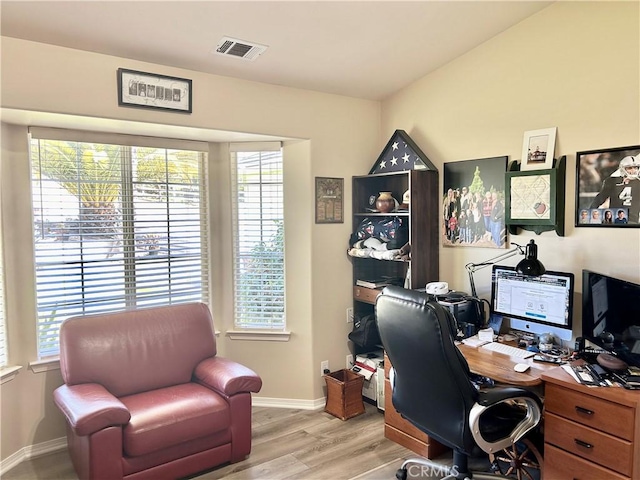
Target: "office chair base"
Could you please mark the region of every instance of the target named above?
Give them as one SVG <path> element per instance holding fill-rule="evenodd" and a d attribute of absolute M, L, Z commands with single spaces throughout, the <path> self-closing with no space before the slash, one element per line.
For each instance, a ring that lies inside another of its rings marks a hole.
<path fill-rule="evenodd" d="M 412 458 L 404 461 L 401 467 L 397 471 L 395 476 L 397 480 L 407 480 L 409 473 L 410 473 L 412 477 L 420 478 L 429 477 L 436 475 L 441 476 L 441 480 L 453 480 L 458 478 L 459 473 L 457 468 L 452 467 L 426 459 L 420 458 Z"/>
<path fill-rule="evenodd" d="M 513 445 L 495 454 L 490 454 L 490 459 L 492 463 L 492 469 L 496 472 L 506 476 L 510 476 L 519 480 L 532 480 L 540 478 L 543 466 L 543 457 L 539 450 L 531 439 L 526 438 L 517 442 Z"/>
<path fill-rule="evenodd" d="M 518 468 L 513 468 L 509 464 L 511 457 L 503 451 L 491 456 L 492 472 L 472 472 L 467 468 L 466 459 L 460 458 L 462 467 L 458 467 L 454 459 L 454 466 L 450 466 L 422 458 L 412 458 L 405 460 L 395 475 L 397 480 L 402 480 L 426 478 L 437 478 L 441 480 L 495 480 L 499 479 L 518 480 L 532 480 L 540 478 L 542 463 L 542 458 L 537 448 L 527 439 L 522 442 L 527 445 L 517 447 L 517 455 L 521 461 Z M 534 461 L 528 458 L 533 455 Z"/>
<path fill-rule="evenodd" d="M 513 477 L 506 477 L 499 474 L 488 472 L 472 472 L 467 469 L 467 459 L 462 457 L 458 457 L 454 451 L 454 466 L 450 466 L 423 458 L 412 458 L 405 460 L 395 475 L 397 480 L 405 480 L 413 478 L 437 478 L 441 480 L 495 480 L 501 478 L 513 480 Z M 455 461 L 457 457 L 460 461 Z"/>

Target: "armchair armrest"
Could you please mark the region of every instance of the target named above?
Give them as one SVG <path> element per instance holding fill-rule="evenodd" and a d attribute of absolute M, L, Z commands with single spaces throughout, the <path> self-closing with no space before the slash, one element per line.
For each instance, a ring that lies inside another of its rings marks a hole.
<path fill-rule="evenodd" d="M 74 386 L 62 385 L 54 391 L 54 401 L 66 417 L 70 425 L 78 435 L 83 436 L 96 432 L 108 426 L 121 425 L 126 425 L 131 417 L 130 413 L 123 403 L 105 389 L 101 384 L 79 384 Z"/>
<path fill-rule="evenodd" d="M 241 392 L 259 392 L 262 385 L 262 380 L 254 371 L 238 363 L 223 357 L 216 356 L 205 359 L 198 364 L 194 372 L 195 379 L 200 383 L 219 392 L 228 397 Z"/>

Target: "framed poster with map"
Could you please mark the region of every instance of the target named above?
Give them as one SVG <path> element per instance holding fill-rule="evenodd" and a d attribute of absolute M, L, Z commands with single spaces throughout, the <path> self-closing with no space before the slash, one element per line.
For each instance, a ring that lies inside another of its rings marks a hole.
<path fill-rule="evenodd" d="M 543 224 L 552 224 L 555 207 L 551 199 L 555 198 L 554 186 L 555 188 L 554 170 L 517 172 L 508 174 L 507 189 L 510 193 L 510 199 L 506 213 L 508 221 L 514 221 L 531 224 L 532 221 L 539 221 Z"/>
<path fill-rule="evenodd" d="M 518 227 L 540 233 L 544 231 L 555 230 L 559 236 L 564 236 L 564 193 L 565 165 L 566 157 L 563 156 L 554 168 L 541 170 L 517 171 L 508 171 L 505 176 L 505 221 L 510 233 L 516 233 Z"/>

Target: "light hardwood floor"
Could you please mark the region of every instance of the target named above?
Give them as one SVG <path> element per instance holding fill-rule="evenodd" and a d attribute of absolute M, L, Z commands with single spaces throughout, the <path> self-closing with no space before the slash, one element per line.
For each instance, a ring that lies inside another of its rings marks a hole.
<path fill-rule="evenodd" d="M 329 479 L 334 480 L 393 480 L 397 469 L 405 458 L 415 457 L 414 453 L 385 438 L 383 431 L 384 417 L 373 405 L 365 404 L 366 412 L 359 416 L 343 421 L 325 412 L 259 407 L 253 409 L 253 436 L 252 451 L 249 457 L 241 462 L 220 467 L 193 477 L 190 480 L 245 479 L 275 480 L 286 479 L 319 480 Z M 77 480 L 66 450 L 23 462 L 2 476 L 2 480 Z M 450 456 L 445 454 L 441 459 L 450 464 Z"/>

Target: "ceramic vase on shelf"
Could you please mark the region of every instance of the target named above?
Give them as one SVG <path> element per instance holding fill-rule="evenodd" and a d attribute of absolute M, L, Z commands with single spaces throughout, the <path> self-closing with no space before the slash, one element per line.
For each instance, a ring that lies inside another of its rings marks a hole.
<path fill-rule="evenodd" d="M 390 192 L 380 192 L 376 200 L 376 209 L 382 213 L 386 213 L 390 212 L 394 210 L 396 206 L 396 202 Z"/>

